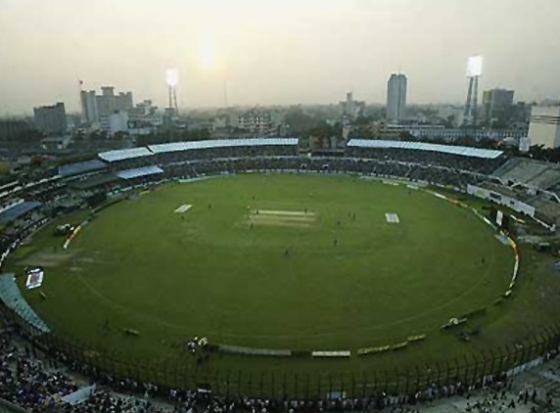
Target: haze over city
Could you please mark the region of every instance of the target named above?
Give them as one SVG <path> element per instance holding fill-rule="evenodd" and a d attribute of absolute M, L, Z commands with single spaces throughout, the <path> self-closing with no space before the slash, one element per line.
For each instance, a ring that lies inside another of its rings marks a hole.
<path fill-rule="evenodd" d="M 336 103 L 347 90 L 366 102 L 384 102 L 389 73 L 401 71 L 409 78 L 409 103 L 464 102 L 467 80 L 464 74 L 466 58 L 476 53 L 485 57 L 481 88 L 502 87 L 515 89 L 517 100 L 532 101 L 560 95 L 560 54 L 557 43 L 560 6 L 557 0 L 474 0 L 467 2 L 462 0 L 296 1 L 239 0 L 235 1 L 101 1 L 64 0 L 49 2 L 34 0 L 0 0 L 0 45 L 2 60 L 0 75 L 0 115 L 29 113 L 33 106 L 64 100 L 69 111 L 79 111 L 78 81 L 83 80 L 85 89 L 98 89 L 104 85 L 113 85 L 121 90 L 132 90 L 137 98 L 149 97 L 162 107 L 166 101 L 164 74 L 167 68 L 176 67 L 179 72 L 178 102 L 180 107 L 220 106 L 224 104 L 224 84 L 227 83 L 227 100 L 230 105 L 258 105 L 309 103 Z"/>

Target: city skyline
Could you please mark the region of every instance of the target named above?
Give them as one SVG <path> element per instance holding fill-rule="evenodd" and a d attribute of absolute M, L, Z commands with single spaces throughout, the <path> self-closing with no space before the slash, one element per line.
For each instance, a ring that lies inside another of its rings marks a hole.
<path fill-rule="evenodd" d="M 64 101 L 68 112 L 80 111 L 78 80 L 83 80 L 85 91 L 109 85 L 133 92 L 138 101 L 148 98 L 161 108 L 167 107 L 166 69 L 177 68 L 181 82 L 176 89 L 179 108 L 223 106 L 225 83 L 229 105 L 272 105 L 336 103 L 348 91 L 368 103 L 384 103 L 386 96 L 386 80 L 392 72 L 403 72 L 409 79 L 408 99 L 411 104 L 463 102 L 467 80 L 464 74 L 467 56 L 481 54 L 486 60 L 479 91 L 501 87 L 516 90 L 516 100 L 532 101 L 560 97 L 560 53 L 555 53 L 556 23 L 560 17 L 560 7 L 555 0 L 538 0 L 528 3 L 520 0 L 472 1 L 403 0 L 357 1 L 284 2 L 243 0 L 233 3 L 214 0 L 199 2 L 172 0 L 142 4 L 128 0 L 95 2 L 60 0 L 48 4 L 34 0 L 0 0 L 0 45 L 5 62 L 0 73 L 0 115 L 32 113 L 33 107 Z"/>

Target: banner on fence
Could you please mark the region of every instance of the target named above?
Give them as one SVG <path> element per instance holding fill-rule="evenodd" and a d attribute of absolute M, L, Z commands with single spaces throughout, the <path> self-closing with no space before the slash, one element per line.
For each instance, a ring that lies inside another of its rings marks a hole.
<path fill-rule="evenodd" d="M 476 197 L 487 200 L 491 201 L 500 205 L 506 206 L 516 211 L 527 215 L 531 217 L 535 217 L 535 208 L 532 206 L 518 200 L 499 193 L 494 191 L 490 191 L 490 190 L 469 184 L 467 187 L 467 193 Z"/>
<path fill-rule="evenodd" d="M 324 357 L 328 358 L 337 357 L 350 357 L 351 353 L 350 351 L 313 351 L 312 353 L 312 357 Z"/>

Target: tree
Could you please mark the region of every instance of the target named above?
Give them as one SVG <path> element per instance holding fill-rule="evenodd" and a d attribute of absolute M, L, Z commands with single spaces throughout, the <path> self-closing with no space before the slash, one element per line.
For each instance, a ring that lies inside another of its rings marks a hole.
<path fill-rule="evenodd" d="M 452 114 L 448 116 L 447 117 L 443 122 L 444 127 L 450 129 L 454 128 L 456 123 L 456 116 L 453 114 Z"/>
<path fill-rule="evenodd" d="M 311 129 L 319 127 L 325 123 L 325 119 L 321 119 L 320 117 L 314 116 L 309 115 L 305 113 L 298 107 L 289 110 L 286 114 L 284 118 L 285 123 L 288 125 L 290 131 L 294 134 L 305 134 L 311 130 Z"/>
<path fill-rule="evenodd" d="M 39 155 L 33 155 L 31 158 L 31 163 L 32 167 L 40 167 L 43 163 L 45 160 L 45 158 L 43 156 Z"/>

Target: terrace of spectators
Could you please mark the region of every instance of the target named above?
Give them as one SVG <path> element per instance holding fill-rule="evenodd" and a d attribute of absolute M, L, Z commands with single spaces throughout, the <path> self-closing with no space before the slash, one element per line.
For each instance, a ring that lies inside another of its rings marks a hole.
<path fill-rule="evenodd" d="M 146 166 L 148 167 L 143 167 L 125 170 L 117 172 L 117 177 L 127 180 L 151 175 L 160 174 L 164 172 L 160 167 L 156 166 Z"/>
<path fill-rule="evenodd" d="M 541 219 L 550 224 L 554 224 L 558 227 L 560 227 L 560 205 L 557 201 L 548 199 L 543 196 L 534 196 L 528 203 L 536 209 L 537 213 L 536 215 Z"/>
<path fill-rule="evenodd" d="M 546 190 L 560 183 L 560 167 L 555 164 L 523 158 L 513 158 L 495 171 L 492 175 L 502 181 L 503 183 L 512 185 L 521 184 L 529 187 Z"/>
<path fill-rule="evenodd" d="M 351 139 L 347 145 L 346 156 L 360 158 L 374 159 L 412 164 L 420 164 L 452 170 L 460 170 L 479 175 L 486 175 L 493 171 L 506 161 L 503 151 L 499 151 L 465 147 L 414 142 Z"/>
<path fill-rule="evenodd" d="M 50 332 L 50 328 L 45 323 L 35 312 L 23 297 L 15 280 L 14 274 L 7 273 L 7 274 L 0 274 L 0 298 L 4 304 L 24 320 L 30 324 L 39 331 L 46 333 Z"/>
<path fill-rule="evenodd" d="M 16 199 L 35 200 L 48 203 L 49 199 L 55 199 L 58 205 L 78 190 L 99 191 L 95 188 L 116 189 L 121 186 L 146 182 L 150 175 L 159 174 L 166 179 L 172 179 L 176 164 L 192 163 L 192 167 L 186 168 L 191 176 L 249 169 L 298 169 L 302 167 L 321 171 L 324 166 L 334 171 L 347 170 L 362 173 L 398 177 L 461 187 L 480 180 L 485 172 L 504 162 L 503 152 L 472 148 L 411 142 L 386 141 L 353 139 L 349 142 L 345 157 L 341 157 L 337 160 L 313 156 L 314 161 L 298 156 L 298 140 L 294 138 L 257 138 L 253 139 L 228 139 L 170 143 L 137 148 L 100 152 L 97 159 L 60 166 L 57 175 L 41 174 L 37 180 L 25 183 L 11 182 L 0 188 L 0 199 L 5 198 L 4 206 Z M 260 157 L 267 160 L 257 162 L 253 159 Z M 121 180 L 134 181 L 125 185 Z M 548 170 L 541 178 L 548 178 Z"/>
<path fill-rule="evenodd" d="M 97 174 L 93 176 L 86 176 L 76 180 L 72 181 L 69 185 L 73 188 L 79 190 L 83 190 L 88 189 L 107 184 L 117 181 L 120 178 L 116 175 L 111 173 L 104 173 L 100 174 Z"/>

